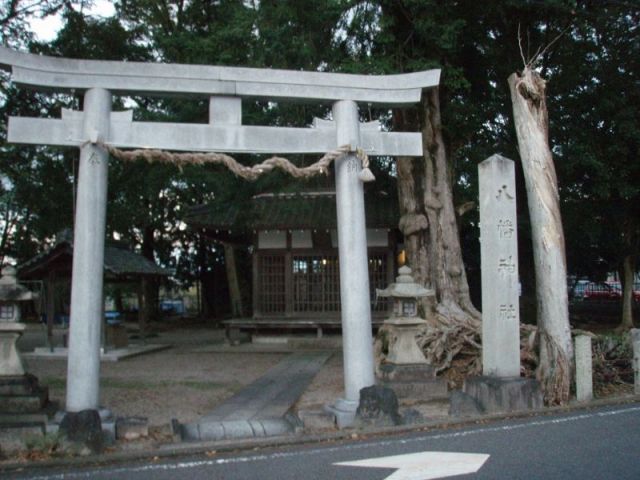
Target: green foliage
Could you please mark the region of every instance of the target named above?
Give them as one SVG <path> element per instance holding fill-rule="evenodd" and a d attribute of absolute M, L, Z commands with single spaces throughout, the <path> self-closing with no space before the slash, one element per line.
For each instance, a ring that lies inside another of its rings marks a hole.
<path fill-rule="evenodd" d="M 441 103 L 445 134 L 457 204 L 477 199 L 476 164 L 496 152 L 518 160 L 506 78 L 539 50 L 565 32 L 540 58 L 539 69 L 548 82 L 549 131 L 559 180 L 570 272 L 591 275 L 617 268 L 625 255 L 638 254 L 640 239 L 640 183 L 639 58 L 638 28 L 640 12 L 637 2 L 570 0 L 444 2 L 433 0 L 374 0 L 190 1 L 118 0 L 115 18 L 95 19 L 73 9 L 70 3 L 52 0 L 33 3 L 33 9 L 11 16 L 12 2 L 0 2 L 0 26 L 4 32 L 19 32 L 29 17 L 61 11 L 65 23 L 57 38 L 48 44 L 34 43 L 28 33 L 15 37 L 12 45 L 28 46 L 33 52 L 79 58 L 170 62 L 384 74 L 442 68 Z M 151 258 L 176 269 L 181 282 L 187 285 L 222 262 L 221 253 L 180 222 L 187 206 L 208 202 L 245 204 L 254 193 L 299 189 L 301 185 L 278 173 L 249 184 L 216 167 L 190 167 L 180 171 L 173 167 L 111 161 L 109 184 L 108 230 Z M 0 152 L 0 255 L 23 260 L 49 244 L 57 231 L 72 224 L 76 151 L 2 145 Z M 4 139 L 8 115 L 59 117 L 60 107 L 81 109 L 81 95 L 46 95 L 15 88 L 1 77 L 0 134 Z M 208 99 L 164 99 L 136 97 L 114 99 L 114 109 L 133 108 L 137 121 L 208 122 Z M 246 124 L 308 126 L 314 117 L 327 118 L 330 106 L 243 101 L 243 120 Z M 470 271 L 478 271 L 477 215 L 474 211 L 459 222 L 464 251 Z M 393 162 L 379 158 L 372 166 L 377 177 L 376 188 L 395 194 Z M 528 219 L 522 179 L 519 173 L 520 247 L 522 262 L 528 258 Z M 362 119 L 382 118 L 391 129 L 392 111 L 362 108 Z M 330 185 L 331 178 L 313 180 L 305 186 L 313 188 Z M 258 162 L 257 156 L 241 156 L 244 163 Z M 300 155 L 300 164 L 312 160 Z"/>
<path fill-rule="evenodd" d="M 25 445 L 30 455 L 36 454 L 48 456 L 62 453 L 62 444 L 64 439 L 63 434 L 58 432 L 54 433 L 48 433 L 41 435 L 35 435 L 28 437 L 25 441 Z"/>

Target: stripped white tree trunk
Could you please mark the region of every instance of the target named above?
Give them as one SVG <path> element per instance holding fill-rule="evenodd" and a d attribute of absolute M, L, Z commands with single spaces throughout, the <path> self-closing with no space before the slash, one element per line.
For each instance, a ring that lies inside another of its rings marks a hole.
<path fill-rule="evenodd" d="M 513 107 L 515 125 L 526 186 L 531 223 L 536 282 L 537 304 L 537 319 L 540 335 L 540 361 L 537 373 L 548 404 L 562 404 L 568 401 L 571 378 L 572 348 L 568 311 L 565 246 L 564 236 L 560 213 L 557 179 L 548 139 L 548 117 L 545 93 L 545 81 L 533 70 L 527 66 L 521 74 L 514 73 L 508 79 Z"/>

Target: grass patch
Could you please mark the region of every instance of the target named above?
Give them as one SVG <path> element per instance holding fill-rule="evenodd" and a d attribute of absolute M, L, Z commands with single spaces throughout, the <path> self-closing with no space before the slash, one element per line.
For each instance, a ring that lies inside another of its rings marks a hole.
<path fill-rule="evenodd" d="M 41 382 L 41 384 L 54 389 L 64 389 L 66 386 L 66 379 L 61 377 L 45 377 Z"/>

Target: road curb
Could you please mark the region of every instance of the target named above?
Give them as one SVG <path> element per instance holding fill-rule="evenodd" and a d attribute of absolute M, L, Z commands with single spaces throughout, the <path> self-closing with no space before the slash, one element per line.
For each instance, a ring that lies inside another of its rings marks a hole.
<path fill-rule="evenodd" d="M 363 440 L 371 437 L 386 436 L 415 432 L 421 432 L 452 428 L 459 428 L 504 420 L 543 416 L 589 410 L 598 408 L 636 403 L 640 402 L 640 395 L 629 395 L 627 396 L 597 400 L 586 403 L 574 402 L 566 406 L 548 407 L 535 410 L 501 414 L 497 414 L 427 422 L 419 424 L 378 428 L 350 429 L 320 434 L 305 434 L 235 440 L 206 441 L 151 445 L 149 449 L 139 449 L 79 457 L 54 459 L 38 462 L 8 463 L 0 466 L 0 474 L 21 473 L 63 467 L 77 468 L 102 466 L 134 461 L 151 461 L 156 462 L 170 459 L 177 456 L 193 456 L 204 455 L 211 456 L 226 453 L 265 449 L 296 445 L 309 445 L 358 439 Z"/>

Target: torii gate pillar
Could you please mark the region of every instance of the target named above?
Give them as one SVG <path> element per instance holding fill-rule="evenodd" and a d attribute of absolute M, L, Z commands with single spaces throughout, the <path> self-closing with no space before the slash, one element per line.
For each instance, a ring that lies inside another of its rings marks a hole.
<path fill-rule="evenodd" d="M 78 186 L 75 210 L 74 245 L 71 298 L 71 312 L 67 372 L 66 413 L 72 414 L 88 410 L 97 411 L 99 402 L 99 382 L 101 325 L 103 314 L 103 280 L 108 164 L 109 154 L 101 147 L 88 143 L 81 146 Z M 84 137 L 93 141 L 106 141 L 109 136 L 112 97 L 109 91 L 94 87 L 85 93 L 83 130 Z"/>
<path fill-rule="evenodd" d="M 335 414 L 339 428 L 353 423 L 360 396 L 360 389 L 375 384 L 370 301 L 363 185 L 358 176 L 361 166 L 354 154 L 337 159 L 335 163 L 338 240 L 339 249 L 341 308 L 343 343 L 345 398 L 338 399 L 330 409 Z M 337 145 L 360 145 L 358 109 L 356 102 L 345 100 L 333 103 L 333 115 L 336 127 Z"/>

